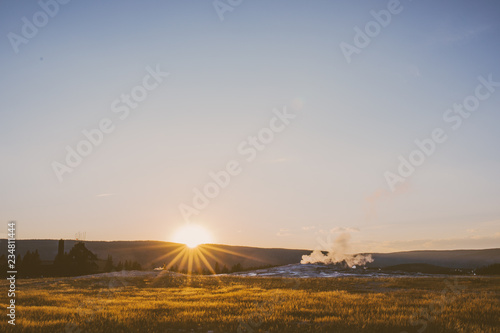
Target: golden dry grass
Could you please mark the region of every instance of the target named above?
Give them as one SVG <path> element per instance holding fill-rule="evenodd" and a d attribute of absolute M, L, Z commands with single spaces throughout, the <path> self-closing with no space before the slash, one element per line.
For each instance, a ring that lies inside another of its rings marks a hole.
<path fill-rule="evenodd" d="M 303 279 L 240 277 L 232 276 L 181 276 L 165 275 L 158 277 L 152 275 L 143 277 L 105 277 L 30 279 L 17 281 L 17 299 L 16 326 L 8 325 L 6 315 L 0 323 L 0 331 L 5 332 L 247 332 L 491 332 L 500 332 L 500 278 L 473 277 L 441 278 L 325 278 Z M 0 304 L 4 310 L 7 305 L 7 296 L 5 291 L 0 297 Z M 3 282 L 2 289 L 7 290 L 7 284 Z"/>

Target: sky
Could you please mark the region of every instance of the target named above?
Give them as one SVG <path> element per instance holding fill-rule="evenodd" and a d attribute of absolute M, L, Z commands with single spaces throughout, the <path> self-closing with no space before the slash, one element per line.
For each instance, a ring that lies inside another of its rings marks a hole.
<path fill-rule="evenodd" d="M 302 1 L 297 0 L 155 1 L 27 1 L 5 0 L 0 5 L 0 219 L 6 223 L 0 237 L 7 237 L 7 221 L 16 220 L 18 239 L 70 239 L 85 233 L 86 240 L 173 240 L 173 235 L 186 224 L 200 225 L 211 233 L 214 243 L 251 246 L 316 249 L 343 233 L 349 233 L 351 252 L 380 252 L 427 249 L 471 249 L 500 247 L 500 133 L 498 129 L 500 98 L 500 3 L 496 1 Z"/>

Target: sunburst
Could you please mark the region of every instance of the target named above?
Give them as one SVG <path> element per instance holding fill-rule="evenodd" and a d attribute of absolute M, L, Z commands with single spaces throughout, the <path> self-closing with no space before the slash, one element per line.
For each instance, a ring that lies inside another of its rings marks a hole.
<path fill-rule="evenodd" d="M 211 244 L 213 240 L 211 233 L 205 228 L 198 224 L 189 223 L 180 228 L 173 234 L 172 239 L 176 244 L 167 245 L 168 249 L 165 254 L 155 260 L 155 262 L 163 263 L 163 270 L 172 270 L 190 275 L 194 273 L 203 274 L 216 274 L 221 273 L 222 265 L 230 269 L 230 264 L 235 264 L 234 260 L 228 258 L 234 256 L 264 264 L 270 264 L 262 259 L 247 255 L 238 251 L 238 247 Z M 216 271 L 216 263 L 219 263 L 219 270 Z"/>

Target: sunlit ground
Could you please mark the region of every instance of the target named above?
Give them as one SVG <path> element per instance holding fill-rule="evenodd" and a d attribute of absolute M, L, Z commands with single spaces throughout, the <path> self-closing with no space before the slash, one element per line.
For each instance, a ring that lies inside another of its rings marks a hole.
<path fill-rule="evenodd" d="M 30 279 L 18 281 L 17 326 L 12 328 L 5 320 L 0 321 L 0 332 L 225 332 L 418 332 L 497 332 L 500 325 L 500 278 L 460 277 L 456 280 L 449 278 L 329 278 L 317 279 L 253 278 L 229 276 L 209 276 L 183 275 L 166 272 L 140 272 L 141 276 L 132 277 L 115 272 L 115 277 L 101 277 Z M 0 306 L 6 309 L 7 293 L 0 295 Z M 8 287 L 5 281 L 1 283 L 3 290 Z"/>

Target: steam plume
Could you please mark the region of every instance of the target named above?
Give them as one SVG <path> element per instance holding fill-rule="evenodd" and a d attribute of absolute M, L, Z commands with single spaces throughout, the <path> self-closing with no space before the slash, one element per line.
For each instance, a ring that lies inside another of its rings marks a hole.
<path fill-rule="evenodd" d="M 315 250 L 309 255 L 303 255 L 302 257 L 301 264 L 315 263 L 334 264 L 344 262 L 350 267 L 354 265 L 364 265 L 368 263 L 373 262 L 371 255 L 358 254 L 354 255 L 346 253 L 349 246 L 350 234 L 345 232 L 337 237 L 333 243 L 329 244 L 328 254 L 323 254 L 321 250 Z"/>

